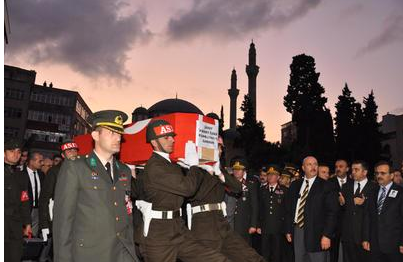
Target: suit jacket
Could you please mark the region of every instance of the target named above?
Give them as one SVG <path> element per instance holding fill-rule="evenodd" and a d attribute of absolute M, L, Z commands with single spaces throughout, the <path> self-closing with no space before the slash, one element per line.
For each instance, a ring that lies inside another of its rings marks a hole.
<path fill-rule="evenodd" d="M 152 209 L 160 211 L 175 211 L 180 209 L 184 201 L 184 197 L 190 197 L 194 195 L 203 180 L 203 175 L 200 171 L 200 168 L 194 166 L 189 169 L 188 176 L 183 173 L 180 166 L 170 162 L 158 154 L 154 152 L 146 164 L 144 171 L 143 183 L 144 191 L 144 200 L 152 203 Z M 190 233 L 181 217 L 171 219 L 153 219 L 151 220 L 147 237 L 142 237 L 143 239 L 139 242 L 147 245 L 173 245 L 178 244 L 186 240 L 186 233 L 190 237 Z"/>
<path fill-rule="evenodd" d="M 274 192 L 270 192 L 269 186 L 263 186 L 259 188 L 259 226 L 262 230 L 262 234 L 283 234 L 284 232 L 285 208 L 285 197 L 287 193 L 288 189 L 285 187 L 278 184 L 275 188 Z"/>
<path fill-rule="evenodd" d="M 380 215 L 378 215 L 377 208 L 378 195 L 379 191 L 379 186 L 374 190 L 368 199 L 366 207 L 366 215 L 364 221 L 364 232 L 363 240 L 370 242 L 371 251 L 375 252 L 390 253 L 395 253 L 399 252 L 399 246 L 403 246 L 403 188 L 393 183 L 389 191 L 386 196 Z"/>
<path fill-rule="evenodd" d="M 120 253 L 130 254 L 133 260 L 138 261 L 134 251 L 132 217 L 129 205 L 131 178 L 131 171 L 126 165 L 114 159 L 113 164 L 114 182 L 98 158 L 93 151 L 90 155 L 72 160 L 65 160 L 61 167 L 55 189 L 53 230 L 54 260 L 60 262 L 79 262 L 96 261 L 107 262 L 114 261 Z"/>
<path fill-rule="evenodd" d="M 29 199 L 30 207 L 31 211 L 33 207 L 34 195 L 34 194 L 32 190 L 32 186 L 27 169 L 27 167 L 26 167 L 21 171 L 23 175 L 27 177 L 28 185 L 28 193 Z M 38 183 L 39 182 L 41 187 L 41 191 L 42 191 L 42 189 L 44 178 L 45 177 L 44 173 L 39 170 L 37 170 L 37 172 L 39 179 Z M 39 208 L 39 198 L 41 193 L 40 191 L 37 199 L 38 203 L 37 204 Z"/>
<path fill-rule="evenodd" d="M 234 216 L 234 230 L 246 240 L 250 242 L 250 236 L 248 232 L 249 228 L 258 226 L 258 220 L 259 216 L 258 209 L 258 184 L 255 180 L 247 178 L 247 179 L 243 181 L 242 192 L 240 193 L 229 192 L 228 194 L 236 199 L 236 204 Z"/>
<path fill-rule="evenodd" d="M 308 252 L 317 252 L 322 251 L 320 243 L 322 236 L 330 238 L 334 237 L 336 224 L 337 224 L 337 214 L 339 211 L 339 205 L 337 193 L 332 187 L 332 185 L 319 177 L 317 177 L 310 189 L 306 202 L 304 213 L 304 231 L 305 247 Z M 294 220 L 298 198 L 300 197 L 300 190 L 304 179 L 300 179 L 293 182 L 290 186 L 286 199 L 286 216 L 285 229 L 286 233 L 293 234 L 294 224 Z"/>
<path fill-rule="evenodd" d="M 235 193 L 240 193 L 242 189 L 241 183 L 225 171 L 223 173 L 225 180 L 224 184 L 216 175 L 210 175 L 206 170 L 200 170 L 204 175 L 203 181 L 195 195 L 188 200 L 192 207 L 207 204 L 221 203 L 224 200 L 226 189 Z M 231 230 L 229 223 L 223 215 L 222 211 L 208 211 L 210 212 L 205 212 L 194 214 L 192 218 L 192 225 L 191 230 L 192 234 L 196 239 L 205 240 L 214 240 L 225 239 Z"/>
<path fill-rule="evenodd" d="M 22 233 L 22 229 L 23 225 L 31 224 L 30 208 L 29 204 L 29 200 L 27 195 L 28 185 L 27 177 L 20 172 L 15 172 L 12 166 L 5 164 L 4 179 L 4 237 L 5 241 L 18 240 L 22 241 L 23 236 Z"/>
<path fill-rule="evenodd" d="M 54 199 L 54 194 L 57 178 L 57 176 L 60 170 L 61 164 L 58 165 L 54 166 L 53 166 L 45 176 L 44 183 L 43 181 L 39 200 L 39 227 L 42 229 L 47 228 L 51 229 L 52 225 L 52 221 L 50 219 L 49 205 L 50 199 Z"/>
<path fill-rule="evenodd" d="M 354 243 L 358 245 L 361 245 L 363 238 L 363 226 L 365 211 L 365 202 L 361 205 L 354 205 L 354 181 L 352 180 L 343 186 L 342 193 L 345 199 L 345 203 L 342 207 L 342 225 L 341 240 L 344 242 Z M 366 184 L 362 189 L 360 195 L 368 198 L 364 201 L 367 201 L 369 196 L 371 195 L 376 188 L 376 184 L 368 180 Z"/>

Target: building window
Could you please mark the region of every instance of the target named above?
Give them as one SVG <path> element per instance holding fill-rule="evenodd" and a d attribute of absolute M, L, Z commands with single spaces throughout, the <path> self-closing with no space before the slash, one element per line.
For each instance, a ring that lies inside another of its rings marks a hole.
<path fill-rule="evenodd" d="M 5 88 L 5 98 L 20 100 L 23 100 L 24 98 L 24 91 L 19 89 L 9 88 Z"/>
<path fill-rule="evenodd" d="M 22 116 L 22 109 L 20 108 L 9 107 L 5 107 L 4 110 L 4 117 L 7 118 L 21 118 Z"/>
<path fill-rule="evenodd" d="M 5 127 L 4 132 L 4 136 L 7 138 L 14 138 L 18 136 L 19 130 L 18 128 L 10 127 Z"/>

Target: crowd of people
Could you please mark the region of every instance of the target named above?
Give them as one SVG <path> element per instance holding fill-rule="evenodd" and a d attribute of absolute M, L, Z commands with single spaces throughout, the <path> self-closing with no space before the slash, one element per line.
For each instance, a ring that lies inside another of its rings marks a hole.
<path fill-rule="evenodd" d="M 403 162 L 401 170 L 394 170 L 387 161 L 379 161 L 372 171 L 364 161 L 358 160 L 350 162 L 340 158 L 331 166 L 321 163 L 312 155 L 301 160 L 301 168 L 287 163 L 283 168 L 271 163 L 261 168 L 259 177 L 250 174 L 245 159 L 234 158 L 226 168 L 218 160 L 213 166 L 200 163 L 195 143 L 187 142 L 185 156 L 174 164 L 169 157 L 177 135 L 170 123 L 164 120 L 155 120 L 148 123 L 146 139 L 154 151 L 145 166 L 132 169 L 117 159 L 127 114 L 119 111 L 107 110 L 94 113 L 88 120 L 93 128 L 91 134 L 95 148 L 89 155 L 79 156 L 78 144 L 66 140 L 61 147 L 61 154 L 49 158 L 38 152 L 23 148 L 16 140 L 7 140 L 4 145 L 5 181 L 5 261 L 20 261 L 23 254 L 23 238 L 40 238 L 54 245 L 47 255 L 55 261 L 212 261 L 325 262 L 386 261 L 397 262 L 403 261 Z M 218 145 L 220 155 L 226 150 L 220 137 Z"/>

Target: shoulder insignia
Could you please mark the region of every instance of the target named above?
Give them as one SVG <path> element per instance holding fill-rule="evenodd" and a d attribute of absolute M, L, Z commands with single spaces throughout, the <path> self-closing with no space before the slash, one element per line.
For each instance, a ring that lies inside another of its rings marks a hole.
<path fill-rule="evenodd" d="M 88 154 L 84 157 L 87 158 L 88 158 Z"/>
<path fill-rule="evenodd" d="M 78 154 L 77 159 L 80 159 L 80 156 Z"/>

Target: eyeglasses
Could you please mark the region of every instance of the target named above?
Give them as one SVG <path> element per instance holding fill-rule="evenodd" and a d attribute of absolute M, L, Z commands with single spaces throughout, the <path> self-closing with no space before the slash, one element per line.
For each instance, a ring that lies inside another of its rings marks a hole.
<path fill-rule="evenodd" d="M 373 173 L 377 176 L 380 175 L 387 175 L 391 173 L 388 172 L 377 172 Z"/>

